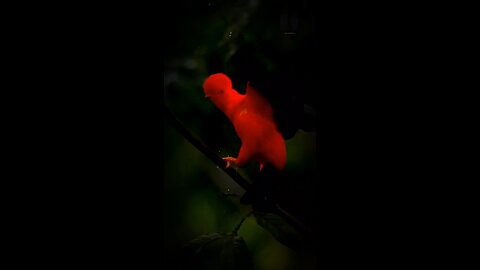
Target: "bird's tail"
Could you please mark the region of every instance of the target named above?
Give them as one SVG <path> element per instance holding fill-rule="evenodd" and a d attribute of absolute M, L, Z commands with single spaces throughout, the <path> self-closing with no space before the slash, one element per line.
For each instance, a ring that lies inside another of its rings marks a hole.
<path fill-rule="evenodd" d="M 275 184 L 281 176 L 281 171 L 278 170 L 273 166 L 267 163 L 263 165 L 261 170 L 255 173 L 252 177 L 252 185 L 250 189 L 245 192 L 240 201 L 243 204 L 252 205 L 252 209 L 257 211 L 266 212 L 272 212 L 276 207 L 276 199 L 274 190 Z"/>

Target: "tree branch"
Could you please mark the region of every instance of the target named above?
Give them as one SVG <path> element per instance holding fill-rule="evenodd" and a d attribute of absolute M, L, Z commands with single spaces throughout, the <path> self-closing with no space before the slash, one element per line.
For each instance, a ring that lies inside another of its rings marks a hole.
<path fill-rule="evenodd" d="M 226 168 L 226 162 L 221 158 L 213 151 L 209 148 L 200 140 L 194 136 L 192 134 L 173 114 L 167 107 L 164 103 L 164 108 L 166 116 L 169 121 L 184 138 L 188 141 L 208 158 L 214 162 L 220 168 L 226 173 L 236 182 L 243 188 L 246 190 L 250 189 L 251 185 L 250 182 L 243 178 L 237 171 L 232 168 Z"/>

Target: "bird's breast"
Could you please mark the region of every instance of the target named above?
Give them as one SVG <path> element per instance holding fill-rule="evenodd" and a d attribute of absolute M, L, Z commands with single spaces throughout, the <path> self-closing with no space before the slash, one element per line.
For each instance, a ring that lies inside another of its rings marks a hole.
<path fill-rule="evenodd" d="M 239 112 L 239 116 L 242 116 L 247 114 L 248 112 L 249 111 L 245 108 L 241 109 L 241 111 Z"/>

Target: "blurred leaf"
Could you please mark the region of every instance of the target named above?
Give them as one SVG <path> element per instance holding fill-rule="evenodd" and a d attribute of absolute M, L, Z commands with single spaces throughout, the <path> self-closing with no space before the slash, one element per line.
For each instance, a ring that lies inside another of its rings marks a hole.
<path fill-rule="evenodd" d="M 231 234 L 226 236 L 225 244 L 221 253 L 220 258 L 221 265 L 220 269 L 247 269 L 254 269 L 253 260 L 251 255 L 243 238 L 236 235 Z"/>
<path fill-rule="evenodd" d="M 305 247 L 304 240 L 300 232 L 290 225 L 281 217 L 275 214 L 269 213 L 262 213 L 257 211 L 253 211 L 255 216 L 258 224 L 263 228 L 271 233 L 271 234 L 277 241 L 290 248 L 297 251 Z"/>
<path fill-rule="evenodd" d="M 179 269 L 206 269 L 213 270 L 217 269 L 228 270 L 245 270 L 254 269 L 252 257 L 242 237 L 232 234 L 233 233 L 225 234 L 214 233 L 209 235 L 203 235 L 193 240 L 183 247 L 180 264 L 183 266 Z"/>

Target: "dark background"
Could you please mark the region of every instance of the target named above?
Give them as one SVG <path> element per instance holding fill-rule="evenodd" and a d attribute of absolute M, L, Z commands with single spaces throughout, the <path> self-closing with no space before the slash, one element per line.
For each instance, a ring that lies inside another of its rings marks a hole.
<path fill-rule="evenodd" d="M 189 54 L 189 46 L 194 45 L 196 56 L 206 61 L 195 70 L 188 71 L 188 64 L 183 72 L 203 78 L 210 73 L 224 71 L 231 76 L 235 87 L 241 92 L 247 79 L 259 86 L 277 110 L 276 116 L 284 135 L 293 142 L 307 125 L 301 121 L 307 118 L 298 105 L 304 103 L 316 109 L 315 147 L 316 161 L 315 169 L 317 177 L 303 185 L 291 182 L 290 205 L 299 216 L 318 217 L 310 225 L 315 231 L 311 236 L 319 255 L 317 262 L 329 259 L 341 264 L 368 265 L 386 262 L 390 265 L 428 257 L 427 247 L 443 241 L 437 235 L 438 224 L 432 222 L 445 208 L 436 189 L 446 184 L 434 174 L 447 174 L 448 166 L 439 167 L 438 157 L 442 156 L 442 149 L 438 147 L 440 132 L 431 132 L 440 122 L 437 112 L 439 90 L 449 83 L 448 76 L 440 76 L 444 61 L 438 48 L 443 39 L 443 29 L 449 29 L 448 23 L 435 16 L 425 16 L 431 7 L 413 6 L 383 6 L 362 4 L 335 6 L 317 4 L 312 1 L 260 1 L 255 12 L 243 10 L 246 2 L 187 2 L 173 8 L 175 25 L 166 31 L 174 37 L 167 45 L 165 61 L 169 63 Z M 227 121 L 213 109 L 210 125 L 206 135 L 200 135 L 210 145 L 216 149 L 224 145 L 234 146 L 224 150 L 228 155 L 236 150 L 235 144 L 224 144 L 233 138 L 216 137 L 220 134 L 232 134 Z M 277 250 L 272 257 L 280 256 L 288 261 L 283 267 L 298 267 L 296 258 Z M 238 13 L 252 14 L 244 24 L 236 25 Z M 218 128 L 218 121 L 223 121 L 226 131 L 207 133 Z M 296 173 L 304 172 L 307 162 L 292 170 Z M 199 96 L 196 100 L 207 110 L 212 110 Z M 305 159 L 307 153 L 300 153 L 290 160 Z M 302 143 L 293 147 L 300 149 L 309 142 L 302 139 Z M 185 121 L 194 121 L 194 117 L 185 116 Z M 201 85 L 201 80 L 196 80 L 197 90 Z M 168 244 L 176 241 L 167 237 Z M 297 32 L 293 36 L 284 32 Z M 165 70 L 171 70 L 167 63 Z"/>
<path fill-rule="evenodd" d="M 296 181 L 287 181 L 283 198 L 294 213 L 307 221 L 313 230 L 312 239 L 319 254 L 319 262 L 328 257 L 339 258 L 339 262 L 368 261 L 398 256 L 412 257 L 415 252 L 402 249 L 405 244 L 412 249 L 421 249 L 429 237 L 429 228 L 423 221 L 433 212 L 431 200 L 425 205 L 424 196 L 433 185 L 426 171 L 432 164 L 427 156 L 431 154 L 433 137 L 424 132 L 433 123 L 421 106 L 429 103 L 432 71 L 429 66 L 439 61 L 434 55 L 435 46 L 425 41 L 436 30 L 415 17 L 424 14 L 419 12 L 407 18 L 402 16 L 399 8 L 360 5 L 333 7 L 308 1 L 261 1 L 253 8 L 245 1 L 180 1 L 169 10 L 175 15 L 166 31 L 168 38 L 165 51 L 165 85 L 167 105 L 212 148 L 220 150 L 220 154 L 234 154 L 239 145 L 226 118 L 202 98 L 201 87 L 204 78 L 209 74 L 222 71 L 230 75 L 235 88 L 242 92 L 248 79 L 261 90 L 276 110 L 276 119 L 291 148 L 288 164 L 298 164 L 287 169 Z M 165 198 L 166 216 L 166 256 L 172 256 L 176 247 L 194 235 L 224 228 L 225 211 L 234 216 L 243 210 L 235 209 L 236 201 L 223 202 L 217 198 L 218 192 L 204 179 L 204 193 L 190 192 L 204 197 L 201 202 L 209 201 L 202 210 L 209 214 L 210 225 L 191 223 L 202 217 L 180 218 L 177 209 L 188 207 L 180 196 L 187 193 L 171 193 Z M 263 269 L 294 269 L 302 266 L 300 259 L 263 238 L 247 238 L 256 232 L 247 222 L 244 234 L 256 254 L 267 252 L 270 256 L 255 257 L 255 262 Z M 312 106 L 316 111 L 315 146 L 316 164 L 309 173 L 312 144 L 303 134 L 304 129 L 309 131 L 308 116 L 302 104 Z M 180 190 L 171 181 L 176 166 L 195 149 L 178 154 L 179 160 L 167 166 L 166 189 Z M 168 139 L 173 133 L 166 133 L 166 161 L 170 162 L 168 153 L 176 151 Z M 189 171 L 190 179 L 205 174 L 191 165 Z M 176 234 L 174 226 L 179 224 L 189 225 Z M 274 263 L 277 258 L 285 259 L 279 266 Z M 238 216 L 227 222 L 233 225 Z M 199 122 L 198 117 L 210 120 Z M 419 243 L 415 248 L 409 243 Z"/>
<path fill-rule="evenodd" d="M 320 217 L 312 226 L 317 228 L 313 238 L 318 248 L 320 264 L 381 265 L 379 258 L 387 258 L 387 265 L 413 262 L 417 259 L 444 261 L 427 252 L 445 247 L 442 229 L 444 211 L 451 211 L 448 193 L 438 191 L 458 178 L 451 177 L 450 165 L 443 162 L 446 129 L 442 123 L 452 117 L 444 111 L 450 104 L 436 99 L 447 96 L 441 89 L 452 86 L 450 74 L 444 75 L 446 32 L 452 31 L 450 16 L 432 12 L 432 6 L 364 5 L 315 5 L 310 2 L 263 2 L 244 25 L 235 25 L 244 2 L 212 2 L 211 7 L 200 1 L 175 1 L 161 11 L 153 9 L 151 13 L 128 6 L 74 6 L 60 13 L 24 7 L 11 22 L 20 28 L 9 41 L 12 62 L 8 71 L 23 71 L 15 76 L 7 94 L 15 95 L 8 116 L 18 116 L 8 144 L 13 148 L 9 160 L 26 162 L 14 169 L 7 181 L 19 188 L 9 203 L 20 207 L 12 221 L 16 230 L 12 230 L 16 245 L 30 249 L 42 259 L 61 263 L 59 258 L 66 259 L 67 265 L 120 264 L 131 263 L 136 266 L 150 258 L 157 263 L 159 254 L 170 255 L 176 250 L 172 247 L 210 228 L 227 229 L 238 220 L 240 211 L 234 198 L 217 198 L 218 185 L 208 179 L 222 178 L 215 168 L 185 142 L 164 122 L 161 105 L 166 101 L 185 124 L 214 149 L 226 154 L 235 153 L 238 143 L 231 137 L 222 138 L 219 134 L 233 134 L 225 118 L 193 91 L 208 73 L 224 69 L 230 73 L 238 90 L 242 90 L 248 77 L 260 84 L 282 113 L 278 116 L 296 151 L 292 173 L 302 173 L 308 167 L 316 170 L 315 186 L 304 199 L 291 201 L 308 207 L 298 212 Z M 258 239 L 258 249 L 284 255 L 290 266 L 300 261 L 248 221 L 245 227 L 253 242 Z M 316 108 L 316 131 L 301 131 L 309 125 L 298 125 L 299 100 Z M 183 235 L 164 217 L 181 215 L 179 201 L 187 208 L 194 205 L 184 216 L 190 234 Z M 168 70 L 178 70 L 177 83 L 166 96 L 160 87 L 160 66 L 162 49 L 164 64 L 164 88 L 169 83 Z M 198 179 L 197 184 L 171 180 L 166 163 L 184 167 L 172 178 Z M 164 196 L 166 188 L 189 187 L 178 201 L 173 193 Z M 315 138 L 316 166 L 312 165 L 311 153 L 312 133 Z M 285 100 L 270 93 L 281 88 L 281 96 L 292 101 L 292 106 L 285 106 Z M 285 31 L 298 31 L 294 38 L 280 34 Z M 226 11 L 234 23 L 218 16 Z M 287 92 L 292 84 L 303 91 Z M 198 180 L 199 167 L 207 177 Z M 223 132 L 210 132 L 211 129 L 225 128 Z M 230 40 L 228 27 L 235 27 Z M 276 263 L 265 260 L 265 268 Z M 196 222 L 206 217 L 207 223 Z"/>

